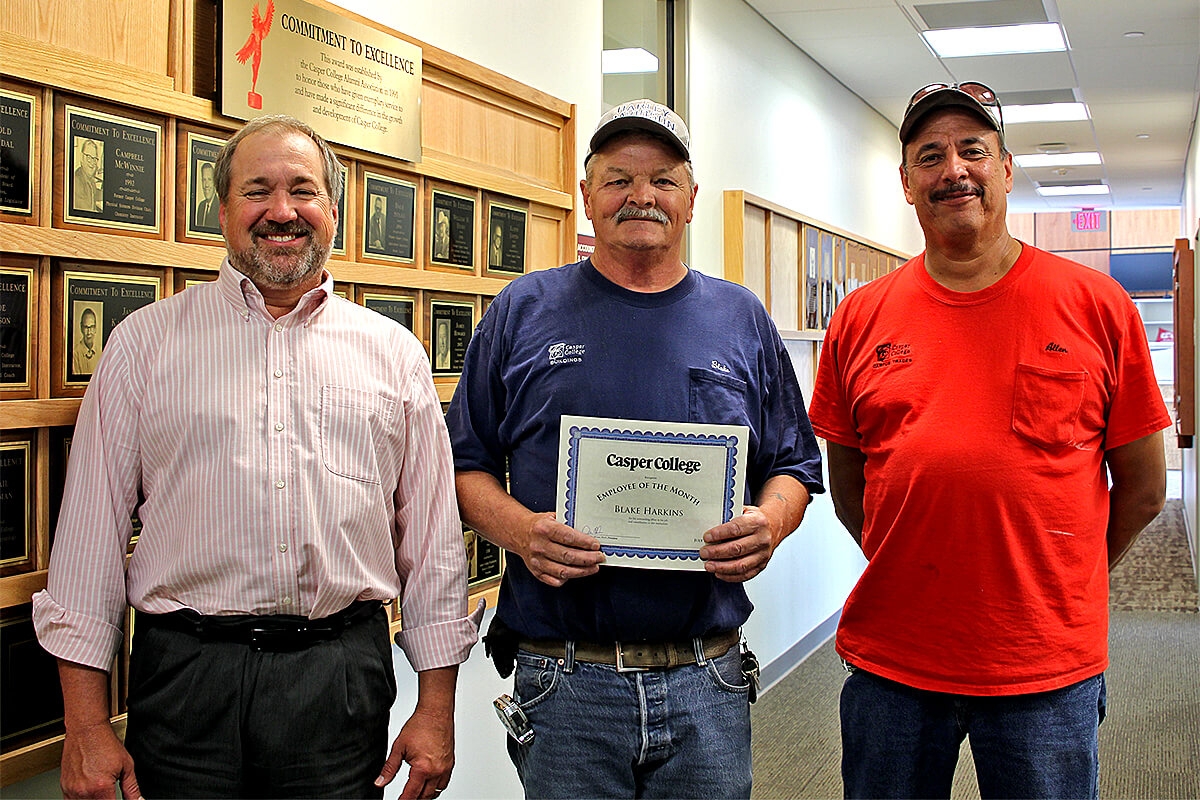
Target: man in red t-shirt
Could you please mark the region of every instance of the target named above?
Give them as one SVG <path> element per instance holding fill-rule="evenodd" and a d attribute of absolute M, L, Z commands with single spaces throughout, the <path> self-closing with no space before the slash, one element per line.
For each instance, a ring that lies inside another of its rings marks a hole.
<path fill-rule="evenodd" d="M 868 558 L 868 565 L 844 606 L 836 646 L 851 672 L 842 690 L 843 775 L 846 797 L 948 797 L 960 743 L 969 736 L 982 797 L 1096 797 L 1098 773 L 1098 726 L 1103 716 L 1107 639 L 1107 573 L 1164 503 L 1166 473 L 1161 430 L 1171 424 L 1157 385 L 1141 320 L 1124 290 L 1106 275 L 1021 243 L 1006 231 L 1007 193 L 1012 189 L 1012 158 L 1004 146 L 1001 109 L 994 93 L 980 83 L 928 85 L 913 96 L 901 126 L 903 190 L 924 231 L 927 250 L 895 272 L 850 294 L 838 308 L 825 340 L 809 415 L 816 433 L 828 440 L 830 486 L 836 512 Z"/>

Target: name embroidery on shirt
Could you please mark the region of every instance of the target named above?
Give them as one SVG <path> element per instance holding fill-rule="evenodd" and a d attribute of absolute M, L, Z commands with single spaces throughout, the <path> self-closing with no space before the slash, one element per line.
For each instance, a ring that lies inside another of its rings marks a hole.
<path fill-rule="evenodd" d="M 574 363 L 581 363 L 585 352 L 585 344 L 573 344 L 560 342 L 553 344 L 548 347 L 548 357 L 549 365 L 553 366 Z"/>
<path fill-rule="evenodd" d="M 884 343 L 876 346 L 875 351 L 876 359 L 871 368 L 878 369 L 913 362 L 911 345 L 906 343 Z"/>

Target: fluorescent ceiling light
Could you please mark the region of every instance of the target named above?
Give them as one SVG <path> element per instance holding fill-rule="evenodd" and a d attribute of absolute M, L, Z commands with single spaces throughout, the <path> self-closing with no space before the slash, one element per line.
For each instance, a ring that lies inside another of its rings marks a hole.
<path fill-rule="evenodd" d="M 1052 122 L 1083 121 L 1089 118 L 1087 107 L 1084 103 L 1078 102 L 1071 103 L 1058 103 L 1031 105 L 1021 105 L 1003 106 L 1002 111 L 1005 124 L 1013 124 L 1039 122 Z"/>
<path fill-rule="evenodd" d="M 1043 168 L 1100 165 L 1101 159 L 1099 152 L 1077 152 L 1073 153 L 1049 154 L 1038 154 L 1014 155 L 1014 163 L 1020 168 Z"/>
<path fill-rule="evenodd" d="M 1109 186 L 1102 184 L 1092 184 L 1090 185 L 1064 186 L 1053 185 L 1047 186 L 1039 186 L 1035 189 L 1039 195 L 1044 196 L 1099 195 L 1105 194 L 1109 194 Z"/>
<path fill-rule="evenodd" d="M 660 68 L 658 58 L 643 48 L 625 48 L 602 51 L 602 74 L 611 74 L 654 73 Z"/>
<path fill-rule="evenodd" d="M 943 29 L 923 31 L 922 36 L 939 57 L 948 58 L 1025 53 L 1057 52 L 1067 50 L 1065 39 L 1058 23 L 1049 22 L 1033 24 Z"/>

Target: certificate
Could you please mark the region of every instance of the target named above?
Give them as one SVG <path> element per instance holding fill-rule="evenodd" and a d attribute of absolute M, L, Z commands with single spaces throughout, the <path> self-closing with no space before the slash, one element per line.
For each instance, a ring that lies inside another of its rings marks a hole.
<path fill-rule="evenodd" d="M 567 525 L 598 539 L 608 565 L 654 568 L 704 570 L 698 551 L 704 545 L 703 533 L 742 511 L 749 429 L 744 426 L 639 421 L 563 415 L 561 419 L 557 505 L 558 518 Z"/>

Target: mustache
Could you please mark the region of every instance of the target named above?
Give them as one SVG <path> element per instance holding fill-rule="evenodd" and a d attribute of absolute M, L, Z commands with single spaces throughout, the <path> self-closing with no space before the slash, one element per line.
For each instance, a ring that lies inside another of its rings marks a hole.
<path fill-rule="evenodd" d="M 970 194 L 982 197 L 983 193 L 982 188 L 973 185 L 964 181 L 961 181 L 951 185 L 937 189 L 930 193 L 930 198 L 935 201 L 940 201 L 953 195 Z"/>
<path fill-rule="evenodd" d="M 258 236 L 293 234 L 312 235 L 313 227 L 299 218 L 285 223 L 269 220 L 265 220 L 256 225 L 251 231 L 253 235 Z"/>
<path fill-rule="evenodd" d="M 623 206 L 614 216 L 614 221 L 618 223 L 629 220 L 634 220 L 638 219 L 654 221 L 663 224 L 669 224 L 669 218 L 666 213 L 656 208 L 639 209 L 633 206 Z"/>

